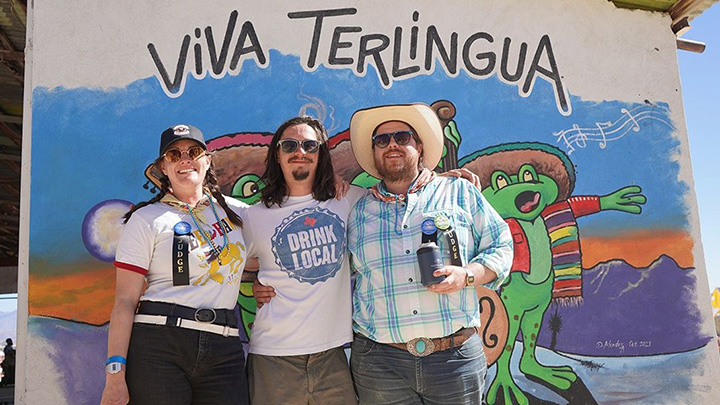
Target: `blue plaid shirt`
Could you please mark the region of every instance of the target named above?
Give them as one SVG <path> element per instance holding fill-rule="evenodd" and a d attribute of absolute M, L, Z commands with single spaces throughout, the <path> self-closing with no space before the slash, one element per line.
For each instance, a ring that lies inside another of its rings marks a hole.
<path fill-rule="evenodd" d="M 408 194 L 407 201 L 383 202 L 371 194 L 360 199 L 351 212 L 348 221 L 348 245 L 355 284 L 353 295 L 353 330 L 380 343 L 403 343 L 418 337 L 436 338 L 449 335 L 464 327 L 480 326 L 478 299 L 472 286 L 450 294 L 438 294 L 430 291 L 421 284 L 416 252 L 422 240 L 421 223 L 428 218 L 434 219 L 439 213 L 446 216 L 457 234 L 460 253 L 463 263 L 478 262 L 497 273 L 497 279 L 485 286 L 495 290 L 509 274 L 513 256 L 511 235 L 507 225 L 473 185 L 466 180 L 448 177 L 438 177 L 414 193 Z M 450 252 L 446 238 L 439 236 L 437 242 L 443 253 L 445 265 L 450 264 Z M 377 189 L 385 195 L 391 195 L 381 183 Z"/>

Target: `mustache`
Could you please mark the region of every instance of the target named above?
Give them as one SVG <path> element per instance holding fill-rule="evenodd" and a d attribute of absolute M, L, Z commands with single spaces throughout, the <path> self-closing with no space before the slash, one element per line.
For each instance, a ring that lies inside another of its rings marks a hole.
<path fill-rule="evenodd" d="M 290 163 L 299 162 L 305 162 L 312 163 L 312 160 L 306 157 L 295 157 L 288 159 L 289 164 Z"/>

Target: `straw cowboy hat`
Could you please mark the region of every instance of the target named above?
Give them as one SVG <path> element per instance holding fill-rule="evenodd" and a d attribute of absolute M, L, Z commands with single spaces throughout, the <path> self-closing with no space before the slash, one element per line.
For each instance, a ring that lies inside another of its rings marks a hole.
<path fill-rule="evenodd" d="M 350 137 L 352 149 L 358 164 L 368 173 L 377 178 L 381 178 L 375 167 L 372 146 L 372 137 L 376 128 L 384 122 L 393 121 L 400 121 L 409 125 L 422 142 L 423 148 L 422 159 L 424 166 L 431 170 L 436 167 L 442 156 L 444 142 L 443 130 L 436 113 L 428 105 L 420 103 L 415 104 L 393 105 L 374 107 L 357 111 L 352 116 L 350 126 Z"/>

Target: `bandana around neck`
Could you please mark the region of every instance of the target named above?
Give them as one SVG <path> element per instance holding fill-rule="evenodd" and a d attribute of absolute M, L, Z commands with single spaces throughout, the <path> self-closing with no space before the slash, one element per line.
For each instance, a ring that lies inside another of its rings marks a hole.
<path fill-rule="evenodd" d="M 385 186 L 384 182 L 381 182 L 373 186 L 371 189 L 373 196 L 381 201 L 389 203 L 390 202 L 404 201 L 407 197 L 407 194 L 414 193 L 421 189 L 436 177 L 436 173 L 424 167 L 411 185 L 405 194 L 395 195 L 388 191 Z"/>
<path fill-rule="evenodd" d="M 172 194 L 168 192 L 161 198 L 160 202 L 164 203 L 185 213 L 190 213 L 190 210 L 188 208 L 188 204 L 179 200 Z M 211 200 L 208 198 L 208 194 L 207 190 L 204 190 L 204 194 L 203 196 L 192 210 L 195 214 L 201 212 L 211 204 Z"/>

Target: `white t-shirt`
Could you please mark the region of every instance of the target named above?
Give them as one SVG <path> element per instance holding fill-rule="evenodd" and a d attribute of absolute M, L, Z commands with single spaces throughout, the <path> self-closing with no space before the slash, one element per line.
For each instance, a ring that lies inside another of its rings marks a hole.
<path fill-rule="evenodd" d="M 220 221 L 218 221 L 211 207 L 206 207 L 196 215 L 207 225 L 201 223 L 217 247 L 223 247 L 224 240 L 220 226 L 226 230 L 228 240 L 226 247 L 221 254 L 222 266 L 215 260 L 208 262 L 205 255 L 213 250 L 198 229 L 191 215 L 162 202 L 158 202 L 141 208 L 135 212 L 124 226 L 117 246 L 115 266 L 121 269 L 133 271 L 145 275 L 148 286 L 140 300 L 167 302 L 198 308 L 232 309 L 236 305 L 242 273 L 246 262 L 246 249 L 241 229 L 230 221 L 221 206 L 214 200 L 215 210 Z M 189 285 L 173 286 L 173 253 L 174 227 L 181 222 L 188 224 L 191 230 L 188 249 Z M 227 204 L 238 213 L 247 208 L 246 204 L 229 197 L 225 197 Z"/>
<path fill-rule="evenodd" d="M 276 295 L 270 302 L 257 310 L 250 339 L 250 353 L 273 356 L 284 356 L 312 354 L 340 346 L 352 340 L 351 299 L 351 281 L 346 239 L 346 220 L 356 201 L 368 192 L 364 189 L 352 186 L 344 198 L 318 202 L 310 195 L 288 198 L 282 206 L 265 207 L 261 202 L 247 209 L 242 217 L 244 224 L 243 232 L 248 245 L 248 257 L 258 257 L 259 265 L 258 279 L 262 284 L 274 287 Z"/>

